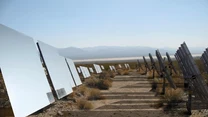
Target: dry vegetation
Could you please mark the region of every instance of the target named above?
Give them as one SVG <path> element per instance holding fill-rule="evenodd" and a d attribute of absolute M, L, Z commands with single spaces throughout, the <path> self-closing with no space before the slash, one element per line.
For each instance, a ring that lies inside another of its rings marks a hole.
<path fill-rule="evenodd" d="M 73 96 L 75 99 L 75 100 L 77 103 L 78 108 L 81 109 L 87 110 L 92 108 L 93 107 L 91 103 L 89 102 L 92 100 L 98 100 L 105 99 L 105 97 L 101 94 L 100 90 L 105 90 L 109 89 L 112 85 L 112 82 L 111 77 L 114 77 L 111 72 L 103 72 L 96 78 L 95 76 L 91 76 L 91 77 L 85 80 L 84 84 L 80 86 L 73 92 Z"/>
<path fill-rule="evenodd" d="M 118 75 L 129 75 L 129 72 L 132 72 L 132 70 L 120 69 L 118 69 L 117 72 Z"/>
<path fill-rule="evenodd" d="M 112 79 L 110 78 L 114 77 L 110 71 L 110 73 L 108 72 L 102 72 L 99 76 L 98 78 L 94 77 L 89 77 L 91 78 L 86 79 L 84 84 L 88 87 L 93 88 L 97 88 L 101 90 L 108 90 L 112 85 Z"/>
<path fill-rule="evenodd" d="M 99 89 L 91 88 L 90 88 L 87 93 L 87 99 L 90 100 L 96 100 L 105 99 L 104 96 L 103 97 Z"/>
<path fill-rule="evenodd" d="M 77 98 L 77 102 L 76 100 L 78 108 L 82 110 L 88 110 L 93 108 L 92 104 L 90 102 L 84 98 L 79 98 L 78 100 Z"/>
<path fill-rule="evenodd" d="M 83 85 L 79 87 L 73 92 L 73 97 L 77 103 L 77 105 L 79 109 L 83 109 L 87 110 L 88 109 L 92 109 L 93 106 L 92 105 L 88 100 L 95 100 L 104 99 L 104 98 L 101 94 L 100 90 L 98 89 L 86 87 L 86 86 Z"/>

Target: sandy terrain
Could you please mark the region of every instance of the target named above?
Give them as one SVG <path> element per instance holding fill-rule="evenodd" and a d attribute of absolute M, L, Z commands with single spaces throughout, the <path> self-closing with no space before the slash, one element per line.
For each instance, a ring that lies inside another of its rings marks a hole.
<path fill-rule="evenodd" d="M 108 90 L 101 90 L 102 94 L 107 98 L 103 100 L 91 101 L 93 105 L 93 109 L 87 111 L 77 109 L 76 105 L 73 101 L 69 99 L 65 99 L 59 100 L 53 104 L 49 106 L 49 107 L 39 111 L 29 117 L 168 117 L 172 116 L 181 117 L 187 117 L 189 116 L 185 114 L 186 110 L 185 103 L 183 103 L 174 110 L 170 111 L 166 111 L 165 112 L 163 108 L 155 108 L 154 105 L 159 101 L 159 97 L 158 96 L 156 97 L 154 92 L 150 92 L 151 88 L 151 84 L 149 83 L 153 80 L 152 79 L 148 79 L 146 76 L 139 75 L 135 73 L 135 72 L 128 76 L 117 76 L 113 79 L 113 83 L 112 87 Z M 208 116 L 208 112 L 207 110 L 206 110 L 199 111 L 193 111 L 193 113 L 191 117 L 201 117 Z"/>
<path fill-rule="evenodd" d="M 92 102 L 94 107 L 95 108 L 89 111 L 85 111 L 75 110 L 66 112 L 68 111 L 63 112 L 65 116 L 76 117 L 141 117 L 168 117 L 175 114 L 175 113 L 164 113 L 163 109 L 161 108 L 157 109 L 152 106 L 159 100 L 157 96 L 156 98 L 154 92 L 150 92 L 151 88 L 150 81 L 151 83 L 151 79 L 149 79 L 144 76 L 137 75 L 135 76 L 116 76 L 113 81 L 113 87 L 108 90 L 103 90 L 102 93 L 106 98 L 105 100 L 93 101 Z M 178 117 L 179 116 L 178 113 L 176 113 Z"/>

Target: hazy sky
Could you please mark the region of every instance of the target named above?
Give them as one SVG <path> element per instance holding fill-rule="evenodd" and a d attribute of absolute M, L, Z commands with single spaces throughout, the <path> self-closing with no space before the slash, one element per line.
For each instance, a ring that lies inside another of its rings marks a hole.
<path fill-rule="evenodd" d="M 32 37 L 36 40 L 40 40 L 56 47 L 67 47 L 71 46 L 78 47 L 106 46 L 146 46 L 162 48 L 165 47 L 177 48 L 184 41 L 186 41 L 188 46 L 193 47 L 208 47 L 208 0 L 0 0 L 0 23 L 10 27 Z"/>

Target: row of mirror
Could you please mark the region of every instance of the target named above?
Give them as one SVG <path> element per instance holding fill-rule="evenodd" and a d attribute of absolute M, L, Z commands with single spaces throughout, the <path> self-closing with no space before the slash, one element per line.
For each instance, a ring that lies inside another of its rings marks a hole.
<path fill-rule="evenodd" d="M 68 95 L 73 92 L 72 88 L 81 85 L 82 83 L 78 73 L 82 73 L 85 79 L 86 78 L 90 77 L 90 72 L 93 73 L 94 71 L 91 67 L 88 71 L 88 67 L 81 66 L 76 68 L 74 63 L 72 60 L 59 55 L 58 50 L 54 47 L 47 44 L 41 41 L 36 42 L 30 37 L 16 31 L 10 28 L 0 24 L 0 68 L 6 88 L 13 112 L 15 117 L 22 117 L 27 116 L 49 105 L 58 99 L 60 99 Z M 95 69 L 96 73 L 100 73 L 106 68 L 102 65 L 93 64 Z"/>
<path fill-rule="evenodd" d="M 51 104 L 56 100 L 64 97 L 73 92 L 72 88 L 82 84 L 76 68 L 74 62 L 70 59 L 60 56 L 56 48 L 38 40 L 36 44 L 31 37 L 25 35 L 5 26 L 0 24 L 0 67 L 3 78 L 11 105 L 13 112 L 15 117 L 22 117 L 27 116 Z M 89 76 L 89 73 L 85 72 L 85 76 Z"/>

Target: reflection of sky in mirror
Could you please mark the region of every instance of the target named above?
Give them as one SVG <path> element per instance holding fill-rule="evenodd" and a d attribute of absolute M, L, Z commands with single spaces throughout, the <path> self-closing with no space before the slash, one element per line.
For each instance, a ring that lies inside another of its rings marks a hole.
<path fill-rule="evenodd" d="M 40 60 L 39 56 L 36 49 L 33 39 L 17 32 L 2 25 L 0 25 L 0 65 L 8 93 L 13 110 L 16 117 L 21 117 L 26 116 L 50 104 L 46 93 L 51 92 L 51 91 L 42 66 Z"/>
<path fill-rule="evenodd" d="M 96 71 L 96 73 L 101 73 L 102 71 L 100 65 L 94 64 L 93 65 Z"/>
<path fill-rule="evenodd" d="M 81 72 L 81 71 L 79 67 L 77 67 L 77 70 L 80 74 Z"/>
<path fill-rule="evenodd" d="M 82 66 L 80 66 L 80 69 L 84 78 L 87 78 L 87 76 L 85 72 L 86 72 L 84 67 Z"/>
<path fill-rule="evenodd" d="M 94 73 L 93 69 L 91 68 L 89 68 L 90 72 L 93 73 Z"/>
<path fill-rule="evenodd" d="M 91 76 L 89 71 L 87 67 L 85 67 L 85 71 L 88 78 L 89 77 Z"/>
<path fill-rule="evenodd" d="M 75 85 L 74 83 L 68 67 L 64 57 L 60 56 L 57 51 L 57 49 L 40 41 L 38 41 L 38 43 L 40 47 L 41 51 L 43 55 L 44 60 L 48 70 L 55 89 L 56 90 L 60 90 L 58 89 L 64 88 L 67 94 L 70 94 L 72 91 L 72 87 L 76 86 Z M 60 96 L 57 94 L 59 98 L 59 99 L 65 96 L 66 95 Z"/>
<path fill-rule="evenodd" d="M 78 85 L 82 84 L 82 83 L 76 69 L 74 62 L 70 59 L 66 59 L 69 65 L 71 71 L 74 79 L 76 83 L 76 85 Z"/>

